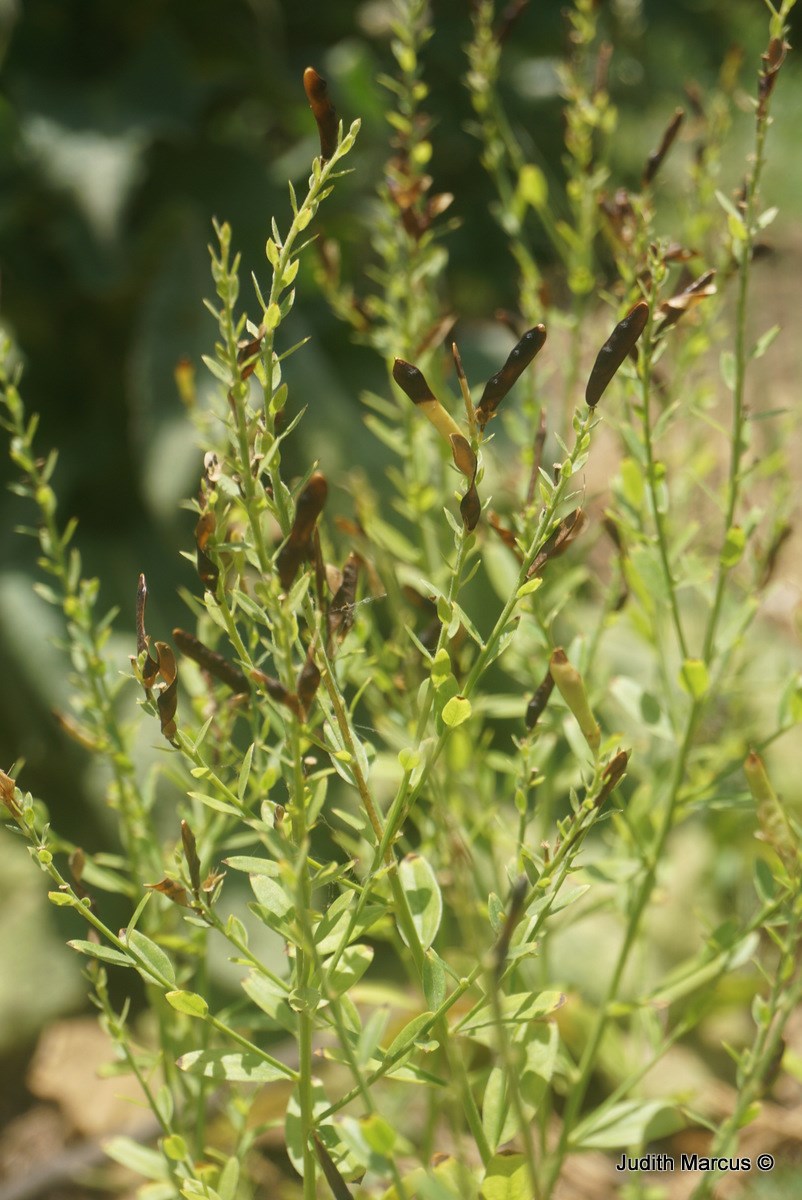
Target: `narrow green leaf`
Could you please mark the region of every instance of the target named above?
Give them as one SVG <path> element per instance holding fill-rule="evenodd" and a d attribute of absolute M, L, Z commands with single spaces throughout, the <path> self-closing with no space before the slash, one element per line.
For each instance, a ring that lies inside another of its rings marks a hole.
<path fill-rule="evenodd" d="M 678 1108 L 664 1101 L 627 1100 L 595 1111 L 577 1126 L 570 1140 L 571 1149 L 596 1149 L 605 1150 L 641 1146 L 664 1138 L 684 1127 L 686 1122 Z"/>
<path fill-rule="evenodd" d="M 168 1166 L 162 1154 L 143 1145 L 129 1137 L 119 1136 L 104 1141 L 101 1146 L 108 1157 L 148 1180 L 159 1181 L 168 1179 Z"/>
<path fill-rule="evenodd" d="M 160 983 L 165 979 L 174 986 L 176 982 L 175 970 L 166 953 L 152 940 L 137 930 L 133 929 L 128 931 L 125 939 L 127 943 L 145 962 L 152 969 L 150 973 L 137 964 L 138 971 L 149 982 L 151 977 L 155 982 Z"/>
<path fill-rule="evenodd" d="M 289 1075 L 253 1053 L 245 1052 L 228 1052 L 208 1050 L 197 1050 L 185 1054 L 176 1061 L 181 1070 L 207 1078 L 240 1082 L 264 1083 L 287 1079 Z"/>
<path fill-rule="evenodd" d="M 204 998 L 196 993 L 180 990 L 175 990 L 165 994 L 165 998 L 175 1010 L 191 1017 L 202 1018 L 208 1014 L 208 1005 Z"/>
<path fill-rule="evenodd" d="M 256 743 L 252 743 L 248 748 L 243 759 L 238 776 L 237 789 L 237 795 L 240 801 L 243 802 L 247 787 L 250 774 L 253 756 Z"/>
<path fill-rule="evenodd" d="M 431 1020 L 433 1014 L 429 1011 L 420 1014 L 407 1023 L 391 1043 L 387 1051 L 387 1057 L 391 1058 L 403 1050 L 413 1045 L 419 1033 Z"/>
<path fill-rule="evenodd" d="M 442 898 L 439 886 L 433 870 L 428 861 L 419 854 L 414 853 L 406 856 L 398 867 L 399 878 L 406 897 L 420 942 L 424 950 L 429 949 L 438 931 L 442 915 Z M 403 928 L 400 934 L 406 943 Z"/>
<path fill-rule="evenodd" d="M 126 955 L 114 948 L 79 939 L 72 939 L 67 944 L 72 948 L 81 953 L 104 962 L 127 967 L 133 967 L 133 962 Z"/>

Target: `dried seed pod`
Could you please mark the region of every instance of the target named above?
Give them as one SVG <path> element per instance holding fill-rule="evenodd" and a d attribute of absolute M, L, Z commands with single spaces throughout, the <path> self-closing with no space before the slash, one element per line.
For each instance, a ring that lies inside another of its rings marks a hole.
<path fill-rule="evenodd" d="M 660 310 L 662 317 L 661 323 L 655 332 L 659 334 L 679 320 L 683 313 L 706 298 L 715 294 L 717 290 L 715 283 L 715 270 L 710 270 L 705 272 L 686 287 L 683 291 L 661 303 Z"/>
<path fill-rule="evenodd" d="M 290 709 L 296 716 L 300 716 L 300 704 L 297 696 L 289 691 L 279 680 L 255 668 L 250 671 L 250 677 L 272 700 Z"/>
<path fill-rule="evenodd" d="M 189 897 L 187 891 L 180 883 L 175 880 L 166 877 L 158 883 L 145 885 L 149 890 L 157 892 L 165 896 L 174 903 L 184 907 L 189 907 Z"/>
<path fill-rule="evenodd" d="M 436 398 L 423 374 L 415 365 L 400 359 L 396 359 L 393 368 L 393 378 L 401 389 L 413 403 L 420 408 L 447 442 L 453 433 L 461 437 L 461 431 L 452 417 Z"/>
<path fill-rule="evenodd" d="M 329 97 L 327 81 L 312 67 L 306 67 L 303 77 L 304 89 L 317 125 L 320 141 L 320 155 L 323 161 L 331 159 L 337 149 L 338 133 L 338 120 L 336 111 Z"/>
<path fill-rule="evenodd" d="M 159 672 L 164 684 L 157 696 L 156 701 L 163 735 L 170 741 L 174 740 L 177 730 L 175 716 L 177 708 L 177 669 L 173 652 L 169 645 L 164 642 L 156 641 L 155 646 L 158 657 Z"/>
<path fill-rule="evenodd" d="M 297 701 L 300 707 L 300 715 L 302 720 L 306 720 L 313 701 L 320 683 L 321 674 L 315 662 L 313 649 L 310 645 L 304 665 L 299 674 L 296 684 Z"/>
<path fill-rule="evenodd" d="M 461 434 L 451 434 L 449 438 L 452 449 L 453 460 L 458 469 L 468 480 L 468 488 L 460 503 L 460 510 L 464 525 L 469 531 L 473 531 L 479 520 L 481 513 L 481 504 L 475 482 L 478 465 L 477 459 L 467 439 Z"/>
<path fill-rule="evenodd" d="M 602 777 L 602 785 L 595 799 L 595 805 L 598 809 L 603 805 L 623 777 L 628 763 L 629 753 L 623 750 L 616 753 L 605 768 Z"/>
<path fill-rule="evenodd" d="M 488 380 L 476 410 L 476 420 L 480 429 L 484 429 L 501 402 L 528 365 L 532 362 L 545 343 L 547 335 L 545 325 L 539 324 L 525 333 L 514 347 L 501 370 Z"/>
<path fill-rule="evenodd" d="M 216 528 L 216 519 L 214 513 L 206 509 L 200 516 L 195 528 L 197 574 L 205 588 L 214 591 L 219 577 L 219 570 L 216 564 L 211 560 L 206 552 L 206 547 Z"/>
<path fill-rule="evenodd" d="M 150 656 L 149 641 L 145 628 L 145 612 L 147 597 L 147 586 L 145 574 L 141 573 L 138 580 L 136 603 L 136 638 L 137 660 L 145 650 L 147 655 L 141 668 L 141 675 L 144 688 L 148 693 L 158 675 L 158 662 Z"/>
<path fill-rule="evenodd" d="M 667 154 L 676 138 L 685 116 L 684 110 L 678 106 L 663 134 L 657 149 L 648 155 L 642 178 L 642 187 L 646 188 L 654 179 Z"/>
<path fill-rule="evenodd" d="M 276 563 L 282 587 L 286 590 L 290 587 L 302 562 L 312 559 L 314 548 L 313 536 L 316 524 L 325 504 L 328 488 L 327 482 L 322 472 L 314 472 L 298 497 L 294 521 L 287 540 L 277 556 Z"/>
<path fill-rule="evenodd" d="M 534 695 L 527 707 L 525 718 L 526 728 L 532 731 L 546 707 L 555 685 L 550 669 L 547 670 Z"/>
<path fill-rule="evenodd" d="M 573 542 L 581 533 L 587 522 L 586 514 L 581 508 L 577 508 L 560 521 L 557 527 L 538 552 L 527 574 L 528 579 L 538 575 L 548 561 L 563 554 Z"/>
<path fill-rule="evenodd" d="M 0 769 L 0 798 L 12 816 L 16 821 L 22 817 L 22 811 L 16 799 L 16 787 L 15 780 Z"/>
<path fill-rule="evenodd" d="M 193 831 L 185 820 L 181 820 L 181 833 L 183 849 L 193 891 L 197 894 L 200 889 L 201 881 L 200 861 L 197 852 L 196 841 Z"/>
<path fill-rule="evenodd" d="M 635 346 L 647 323 L 649 316 L 649 305 L 644 301 L 639 301 L 616 326 L 608 339 L 599 351 L 590 375 L 586 389 L 585 398 L 587 405 L 592 408 L 596 405 L 624 360 Z"/>
<path fill-rule="evenodd" d="M 762 119 L 766 114 L 768 103 L 775 86 L 777 75 L 785 59 L 788 48 L 788 44 L 781 38 L 771 38 L 768 48 L 762 56 L 762 65 L 759 72 L 758 89 L 758 114 Z"/>
<path fill-rule="evenodd" d="M 340 583 L 332 599 L 328 614 L 328 641 L 330 654 L 335 643 L 341 643 L 353 624 L 357 582 L 362 562 L 361 556 L 352 551 L 349 555 L 343 568 Z"/>
<path fill-rule="evenodd" d="M 224 683 L 236 694 L 248 694 L 250 690 L 247 680 L 242 672 L 221 655 L 207 646 L 191 633 L 180 628 L 174 628 L 172 632 L 176 644 L 181 652 L 194 661 L 212 676 Z"/>
<path fill-rule="evenodd" d="M 553 652 L 550 659 L 550 672 L 560 693 L 579 724 L 580 730 L 594 754 L 598 754 L 601 738 L 601 730 L 591 710 L 580 673 L 571 665 L 562 647 L 557 647 Z"/>

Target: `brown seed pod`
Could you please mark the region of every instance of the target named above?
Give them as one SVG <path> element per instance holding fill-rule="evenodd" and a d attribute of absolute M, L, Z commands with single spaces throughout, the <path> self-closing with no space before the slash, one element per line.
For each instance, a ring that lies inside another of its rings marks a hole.
<path fill-rule="evenodd" d="M 174 640 L 180 651 L 195 662 L 211 675 L 225 684 L 236 694 L 247 694 L 250 690 L 247 680 L 242 672 L 221 655 L 207 646 L 191 633 L 180 628 L 173 628 Z"/>
<path fill-rule="evenodd" d="M 477 459 L 467 439 L 462 434 L 451 434 L 449 439 L 452 449 L 453 460 L 458 469 L 468 480 L 468 488 L 460 502 L 460 511 L 465 527 L 472 532 L 479 520 L 481 513 L 481 504 L 475 482 L 478 464 Z"/>
<path fill-rule="evenodd" d="M 505 919 L 492 953 L 494 972 L 497 979 L 501 976 L 508 954 L 513 934 L 523 914 L 524 905 L 529 888 L 529 882 L 526 875 L 522 874 L 514 882 L 511 889 L 508 908 Z"/>
<path fill-rule="evenodd" d="M 166 877 L 158 883 L 144 885 L 148 890 L 160 893 L 165 896 L 174 903 L 185 907 L 189 907 L 189 897 L 185 888 L 178 882 Z"/>
<path fill-rule="evenodd" d="M 587 522 L 586 514 L 581 508 L 577 508 L 565 517 L 540 549 L 528 572 L 528 578 L 538 575 L 548 561 L 559 556 L 565 552 L 572 543 L 581 533 Z"/>
<path fill-rule="evenodd" d="M 555 685 L 550 669 L 547 669 L 545 674 L 534 695 L 527 707 L 525 718 L 526 728 L 532 731 L 546 707 Z"/>
<path fill-rule="evenodd" d="M 499 405 L 528 365 L 532 362 L 545 343 L 547 335 L 545 325 L 539 324 L 525 333 L 514 347 L 501 370 L 488 380 L 476 410 L 476 419 L 480 429 L 484 429 Z"/>
<path fill-rule="evenodd" d="M 298 698 L 294 693 L 289 692 L 279 680 L 255 668 L 250 673 L 250 678 L 274 701 L 287 707 L 296 715 L 300 715 L 300 708 Z"/>
<path fill-rule="evenodd" d="M 782 38 L 772 38 L 766 51 L 762 56 L 762 65 L 759 72 L 758 91 L 758 115 L 762 118 L 766 114 L 768 102 L 774 89 L 777 75 L 785 59 L 788 47 Z"/>
<path fill-rule="evenodd" d="M 615 755 L 606 766 L 602 776 L 602 786 L 596 797 L 595 803 L 597 808 L 601 807 L 623 777 L 628 763 L 629 756 L 628 752 L 621 750 Z"/>
<path fill-rule="evenodd" d="M 155 646 L 158 657 L 159 673 L 164 683 L 163 687 L 156 698 L 162 733 L 170 741 L 174 740 L 177 730 L 175 716 L 177 708 L 177 669 L 174 654 L 169 645 L 164 642 L 156 641 Z"/>
<path fill-rule="evenodd" d="M 716 294 L 717 290 L 715 283 L 715 270 L 711 270 L 705 272 L 686 287 L 681 292 L 661 303 L 660 310 L 662 317 L 661 323 L 655 332 L 659 334 L 672 325 L 676 323 L 685 312 L 706 298 Z"/>
<path fill-rule="evenodd" d="M 276 563 L 281 584 L 285 590 L 290 587 L 302 562 L 313 558 L 314 546 L 313 536 L 316 523 L 323 509 L 327 496 L 328 486 L 324 475 L 320 472 L 314 472 L 298 497 L 294 521 L 287 540 L 277 556 Z"/>
<path fill-rule="evenodd" d="M 158 674 L 158 662 L 151 657 L 149 647 L 149 640 L 145 628 L 145 612 L 147 597 L 147 586 L 145 574 L 141 573 L 138 580 L 136 603 L 136 638 L 137 660 L 144 650 L 148 652 L 142 667 L 142 682 L 146 692 L 151 688 Z"/>
<path fill-rule="evenodd" d="M 304 89 L 317 125 L 320 141 L 320 155 L 323 161 L 331 159 L 336 150 L 338 138 L 338 120 L 336 111 L 328 95 L 328 86 L 326 81 L 313 67 L 306 67 L 303 77 Z"/>
<path fill-rule="evenodd" d="M 642 178 L 642 187 L 646 188 L 654 179 L 667 154 L 676 138 L 685 116 L 684 110 L 678 106 L 663 134 L 657 149 L 648 155 Z"/>
<path fill-rule="evenodd" d="M 300 715 L 304 721 L 307 717 L 320 683 L 321 674 L 314 660 L 313 648 L 310 646 L 304 666 L 299 674 L 296 684 L 297 699 L 300 706 Z"/>
<path fill-rule="evenodd" d="M 209 557 L 206 552 L 206 547 L 216 528 L 216 519 L 213 511 L 207 510 L 201 513 L 195 528 L 196 552 L 196 560 L 198 576 L 206 589 L 214 591 L 219 575 L 218 567 Z"/>
<path fill-rule="evenodd" d="M 608 339 L 598 353 L 587 384 L 585 398 L 587 405 L 592 408 L 596 405 L 626 357 L 635 346 L 647 323 L 649 316 L 649 305 L 644 301 L 639 301 L 616 326 Z"/>
<path fill-rule="evenodd" d="M 332 599 L 328 614 L 328 634 L 329 654 L 331 654 L 333 646 L 342 642 L 353 624 L 357 582 L 362 562 L 361 556 L 352 551 L 345 563 L 339 585 Z"/>

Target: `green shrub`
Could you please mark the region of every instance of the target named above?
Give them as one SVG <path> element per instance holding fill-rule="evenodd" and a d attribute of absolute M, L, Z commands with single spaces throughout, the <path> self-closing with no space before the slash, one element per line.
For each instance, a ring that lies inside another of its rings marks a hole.
<path fill-rule="evenodd" d="M 262 1134 L 277 1125 L 302 1196 L 549 1198 L 575 1151 L 640 1152 L 690 1124 L 711 1130 L 710 1155 L 731 1157 L 781 1059 L 784 1027 L 800 996 L 800 830 L 768 782 L 763 752 L 802 718 L 802 686 L 791 674 L 771 696 L 766 638 L 755 619 L 783 537 L 782 423 L 747 399 L 748 372 L 778 331 L 750 334 L 746 312 L 754 260 L 775 210 L 762 208 L 760 182 L 790 0 L 770 14 L 770 41 L 759 66 L 754 145 L 742 190 L 732 199 L 719 190 L 733 88 L 695 99 L 690 208 L 664 214 L 655 180 L 683 121 L 675 114 L 636 191 L 617 188 L 606 162 L 617 119 L 604 80 L 609 57 L 592 0 L 574 0 L 562 85 L 566 100 L 565 191 L 558 194 L 505 115 L 500 84 L 505 21 L 486 0 L 475 5 L 467 79 L 483 161 L 499 194 L 495 210 L 520 277 L 519 309 L 503 365 L 480 387 L 472 344 L 442 349 L 454 322 L 442 295 L 452 197 L 433 194 L 427 172 L 436 136 L 426 117 L 422 53 L 432 29 L 423 3 L 401 0 L 393 45 L 398 73 L 388 80 L 394 143 L 370 228 L 372 291 L 343 281 L 335 245 L 324 241 L 315 271 L 336 312 L 388 362 L 387 392 L 365 396 L 366 424 L 392 457 L 388 494 L 368 462 L 327 481 L 325 460 L 297 481 L 282 476 L 283 447 L 302 418 L 282 380 L 297 276 L 320 206 L 357 151 L 358 122 L 344 132 L 315 71 L 304 78 L 322 141 L 305 196 L 290 188 L 291 222 L 268 237 L 269 287 L 254 279 L 255 307 L 243 312 L 231 228 L 216 224 L 212 261 L 218 341 L 207 365 L 220 384 L 216 404 L 200 412 L 188 376 L 181 378 L 205 453 L 191 553 L 199 583 L 185 597 L 194 631 L 149 629 L 144 574 L 136 587 L 136 644 L 127 681 L 105 650 L 113 613 L 100 616 L 97 581 L 83 578 L 72 524 L 60 527 L 50 480 L 56 458 L 38 459 L 10 345 L 5 347 L 2 396 L 21 493 L 35 503 L 44 598 L 64 613 L 76 703 L 68 727 L 108 771 L 108 800 L 119 819 L 121 853 L 79 849 L 50 827 L 43 805 L 0 775 L 4 805 L 50 881 L 52 903 L 72 909 L 92 995 L 123 1068 L 135 1074 L 159 1127 L 157 1149 L 114 1138 L 107 1152 L 146 1179 L 145 1198 L 252 1196 Z M 667 1088 L 658 1069 L 681 1043 L 734 1084 L 731 1114 L 721 1123 L 690 1088 Z M 739 1025 L 731 1070 L 709 1048 L 715 1016 L 752 1003 L 751 1029 Z M 163 756 L 145 753 L 120 705 L 134 687 Z M 150 1020 L 113 999 L 136 973 Z M 105 894 L 118 893 L 131 910 L 124 930 L 110 928 Z M 533 229 L 549 238 L 557 268 L 544 273 L 532 248 Z M 710 1195 L 712 1170 L 693 1195 Z"/>

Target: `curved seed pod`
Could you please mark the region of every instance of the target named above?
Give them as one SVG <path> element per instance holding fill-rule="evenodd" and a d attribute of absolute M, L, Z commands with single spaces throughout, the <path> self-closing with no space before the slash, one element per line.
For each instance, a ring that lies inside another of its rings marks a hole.
<path fill-rule="evenodd" d="M 361 557 L 352 550 L 343 568 L 341 581 L 332 599 L 328 614 L 328 638 L 330 655 L 334 642 L 341 643 L 353 624 L 357 582 L 362 562 Z"/>
<path fill-rule="evenodd" d="M 539 324 L 525 333 L 514 347 L 501 370 L 488 380 L 476 410 L 476 419 L 480 429 L 484 429 L 499 405 L 528 365 L 532 362 L 545 343 L 547 335 L 545 325 Z"/>
<path fill-rule="evenodd" d="M 557 528 L 543 545 L 534 560 L 527 574 L 529 579 L 539 574 L 548 561 L 563 554 L 583 530 L 587 522 L 586 514 L 581 508 L 577 508 L 561 520 Z"/>
<path fill-rule="evenodd" d="M 601 807 L 624 776 L 629 758 L 629 752 L 621 750 L 617 752 L 615 756 L 611 759 L 605 768 L 602 777 L 602 786 L 595 798 L 595 804 L 597 808 Z"/>
<path fill-rule="evenodd" d="M 274 701 L 287 707 L 296 715 L 300 715 L 300 710 L 298 698 L 294 693 L 289 692 L 279 680 L 265 673 L 255 667 L 250 673 L 250 678 Z"/>
<path fill-rule="evenodd" d="M 458 469 L 468 480 L 468 488 L 460 503 L 460 511 L 465 527 L 472 532 L 479 520 L 481 513 L 481 504 L 475 482 L 478 465 L 477 459 L 467 439 L 462 434 L 451 434 L 449 439 L 452 449 L 453 460 Z"/>
<path fill-rule="evenodd" d="M 636 344 L 647 323 L 649 315 L 649 305 L 644 301 L 639 301 L 616 326 L 598 354 L 591 372 L 586 389 L 585 398 L 588 407 L 594 407 L 597 403 L 624 360 Z"/>
<path fill-rule="evenodd" d="M 685 116 L 684 110 L 678 106 L 663 134 L 657 149 L 648 156 L 644 169 L 642 179 L 642 187 L 646 187 L 652 182 L 677 136 Z"/>
<path fill-rule="evenodd" d="M 221 655 L 207 646 L 192 634 L 180 628 L 174 628 L 172 632 L 176 644 L 181 652 L 194 661 L 211 675 L 227 685 L 236 694 L 247 694 L 250 689 L 244 674 Z"/>
<path fill-rule="evenodd" d="M 197 571 L 200 579 L 206 589 L 214 591 L 219 575 L 219 569 L 206 553 L 206 547 L 216 528 L 216 518 L 212 511 L 206 509 L 200 516 L 195 528 L 196 554 Z"/>
<path fill-rule="evenodd" d="M 159 672 L 164 682 L 164 686 L 156 698 L 162 733 L 167 739 L 172 741 L 175 737 L 177 729 L 175 719 L 175 715 L 177 708 L 177 669 L 174 655 L 172 650 L 166 643 L 158 641 L 154 644 L 158 655 Z"/>
<path fill-rule="evenodd" d="M 412 402 L 418 406 L 443 437 L 448 441 L 452 434 L 462 436 L 461 431 L 451 415 L 437 400 L 423 374 L 415 365 L 400 359 L 396 359 L 393 368 L 393 379 Z"/>
<path fill-rule="evenodd" d="M 302 562 L 313 558 L 314 546 L 313 536 L 316 523 L 323 509 L 327 496 L 328 486 L 324 475 L 320 472 L 314 472 L 298 498 L 294 521 L 287 540 L 277 556 L 276 563 L 281 584 L 285 590 L 290 587 Z"/>
<path fill-rule="evenodd" d="M 336 111 L 328 95 L 327 81 L 312 67 L 306 67 L 303 77 L 304 89 L 317 125 L 320 141 L 320 157 L 325 161 L 331 158 L 336 150 L 338 137 L 338 121 Z"/>
<path fill-rule="evenodd" d="M 581 675 L 570 663 L 562 648 L 558 647 L 553 652 L 550 659 L 550 672 L 560 693 L 579 724 L 580 730 L 595 756 L 600 746 L 601 734 L 600 728 L 591 710 Z"/>
<path fill-rule="evenodd" d="M 299 674 L 296 684 L 297 699 L 300 706 L 301 719 L 306 720 L 310 708 L 320 683 L 321 674 L 314 660 L 313 649 L 310 645 L 305 663 Z"/>
<path fill-rule="evenodd" d="M 548 668 L 532 699 L 528 704 L 525 717 L 525 723 L 528 730 L 533 729 L 545 709 L 555 685 L 551 672 Z"/>
<path fill-rule="evenodd" d="M 715 294 L 717 290 L 715 283 L 715 270 L 710 269 L 701 275 L 679 293 L 660 304 L 660 311 L 662 315 L 662 320 L 656 332 L 658 334 L 677 322 L 685 311 L 697 304 L 704 299 Z"/>
<path fill-rule="evenodd" d="M 145 612 L 147 596 L 147 585 L 144 573 L 140 573 L 138 580 L 136 603 L 136 651 L 138 660 L 143 651 L 148 652 L 141 669 L 141 679 L 146 692 L 150 690 L 157 677 L 159 667 L 158 662 L 151 657 L 149 647 L 149 640 L 145 628 Z"/>

